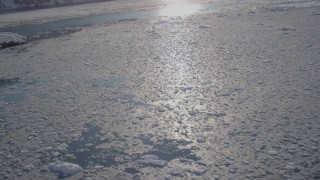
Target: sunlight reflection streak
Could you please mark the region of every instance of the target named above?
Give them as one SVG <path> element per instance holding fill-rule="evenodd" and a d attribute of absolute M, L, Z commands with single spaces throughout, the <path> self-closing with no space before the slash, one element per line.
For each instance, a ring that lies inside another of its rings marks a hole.
<path fill-rule="evenodd" d="M 184 17 L 189 16 L 196 13 L 203 8 L 202 7 L 202 6 L 198 4 L 189 4 L 187 3 L 183 0 L 170 0 L 172 1 L 168 1 L 168 4 L 166 8 L 162 9 L 159 11 L 159 15 L 162 16 L 173 17 L 180 16 Z"/>

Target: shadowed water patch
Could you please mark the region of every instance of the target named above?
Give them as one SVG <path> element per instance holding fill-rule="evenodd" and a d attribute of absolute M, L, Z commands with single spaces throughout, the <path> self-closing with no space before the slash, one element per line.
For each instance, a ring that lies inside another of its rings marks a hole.
<path fill-rule="evenodd" d="M 26 97 L 27 90 L 26 90 L 24 85 L 23 85 L 19 82 L 19 78 L 13 78 L 9 79 L 0 79 L 0 100 L 2 100 L 8 103 L 18 103 L 24 101 Z"/>
<path fill-rule="evenodd" d="M 182 158 L 189 159 L 195 161 L 200 160 L 192 151 L 192 149 L 184 147 L 186 146 L 190 144 L 191 144 L 191 142 L 184 140 L 179 140 L 165 139 L 160 143 L 154 144 L 152 150 L 144 154 L 150 154 L 158 156 L 159 158 L 160 159 L 169 161 L 175 159 Z M 146 144 L 151 144 L 151 142 L 147 140 Z M 144 138 L 142 138 L 141 139 L 144 143 Z"/>
<path fill-rule="evenodd" d="M 155 143 L 151 140 L 152 136 L 153 135 L 150 134 L 146 135 L 141 135 L 137 138 L 139 139 L 146 145 L 148 145 L 153 146 L 154 144 Z"/>
<path fill-rule="evenodd" d="M 41 32 L 38 34 L 28 38 L 28 41 L 34 41 L 44 39 L 55 38 L 59 37 L 64 36 L 78 32 L 82 30 L 82 28 L 76 27 L 66 27 L 68 28 L 64 28 L 49 30 L 44 31 L 46 32 Z"/>
<path fill-rule="evenodd" d="M 110 77 L 112 78 L 102 79 L 96 79 L 88 81 L 86 82 L 91 85 L 90 86 L 91 88 L 96 90 L 103 87 L 123 87 L 123 88 L 127 87 L 125 82 L 126 80 L 125 78 L 119 77 Z"/>
<path fill-rule="evenodd" d="M 136 96 L 132 94 L 126 94 L 121 96 L 120 95 L 120 99 L 127 101 L 128 103 L 135 106 L 139 106 L 144 105 L 148 106 L 151 104 L 147 104 L 140 101 L 136 100 L 135 96 L 136 98 Z"/>
<path fill-rule="evenodd" d="M 125 168 L 125 172 L 131 174 L 136 174 L 141 172 L 139 171 L 135 168 Z"/>
<path fill-rule="evenodd" d="M 21 78 L 0 78 L 0 87 L 8 85 L 17 83 L 20 79 Z"/>
<path fill-rule="evenodd" d="M 106 143 L 110 142 L 110 140 L 106 139 L 102 139 L 103 135 L 104 134 L 100 133 L 101 128 L 93 126 L 89 124 L 86 124 L 85 128 L 86 126 L 87 131 L 84 132 L 79 140 L 75 141 L 72 142 L 68 144 L 69 148 L 68 149 L 69 154 L 73 154 L 72 155 L 71 157 L 64 157 L 65 159 L 63 160 L 80 165 L 82 168 L 86 168 L 90 163 L 91 165 L 98 164 L 104 166 L 109 166 L 114 165 L 116 164 L 115 157 L 119 156 L 124 154 L 121 149 L 114 148 L 104 149 L 97 148 L 97 146 Z"/>
<path fill-rule="evenodd" d="M 242 88 L 234 88 L 230 89 L 226 89 L 219 91 L 215 93 L 217 97 L 218 96 L 226 96 L 235 95 L 240 93 L 244 91 L 244 89 Z"/>

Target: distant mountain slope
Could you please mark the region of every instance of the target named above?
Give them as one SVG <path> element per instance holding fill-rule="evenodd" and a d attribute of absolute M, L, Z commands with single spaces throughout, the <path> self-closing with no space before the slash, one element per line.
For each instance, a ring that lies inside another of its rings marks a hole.
<path fill-rule="evenodd" d="M 0 0 L 0 11 L 6 10 L 10 10 L 29 9 L 37 8 L 48 7 L 59 6 L 76 4 L 85 3 L 95 2 L 104 1 L 109 1 L 107 0 Z"/>

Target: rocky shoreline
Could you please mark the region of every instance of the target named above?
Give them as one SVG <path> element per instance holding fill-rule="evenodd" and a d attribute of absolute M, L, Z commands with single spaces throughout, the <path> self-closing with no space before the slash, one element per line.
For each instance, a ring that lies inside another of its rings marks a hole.
<path fill-rule="evenodd" d="M 111 1 L 109 0 L 1 0 L 0 3 L 0 12 L 4 12 L 16 10 L 15 11 L 27 10 L 31 10 L 43 8 L 57 7 L 61 6 L 74 5 L 87 3 L 102 2 L 107 1 Z"/>

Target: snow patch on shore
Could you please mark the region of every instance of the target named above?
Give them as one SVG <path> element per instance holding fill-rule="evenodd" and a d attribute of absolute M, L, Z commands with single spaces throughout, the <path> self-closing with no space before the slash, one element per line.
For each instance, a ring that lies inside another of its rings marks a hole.
<path fill-rule="evenodd" d="M 27 43 L 26 42 L 26 37 L 21 35 L 9 32 L 0 32 L 0 47 L 4 48 L 7 47 L 19 45 Z"/>

